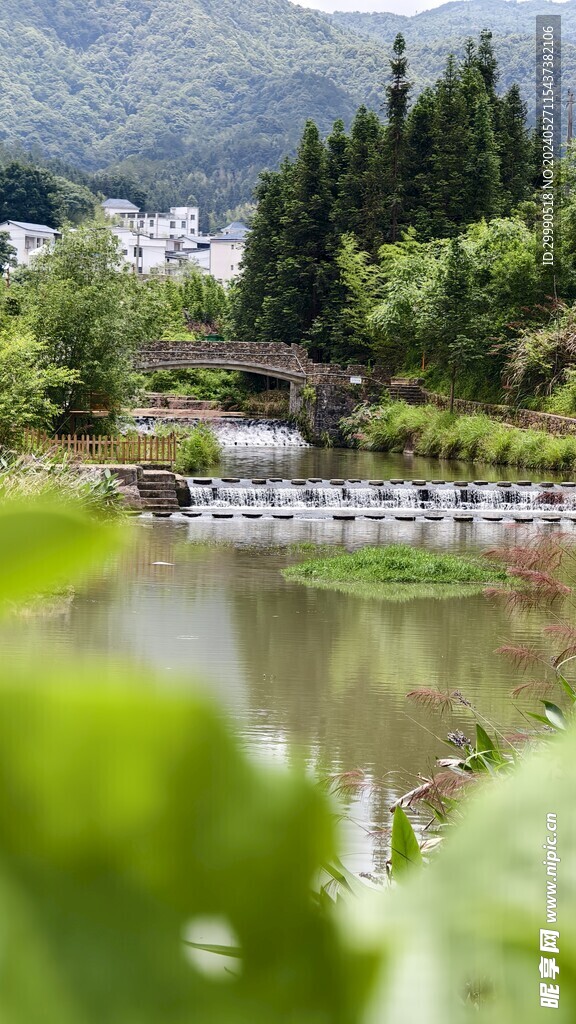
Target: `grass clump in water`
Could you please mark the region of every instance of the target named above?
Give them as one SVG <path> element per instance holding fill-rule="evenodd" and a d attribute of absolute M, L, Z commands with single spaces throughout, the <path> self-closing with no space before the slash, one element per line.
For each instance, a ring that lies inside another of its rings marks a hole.
<path fill-rule="evenodd" d="M 196 472 L 218 463 L 221 453 L 221 448 L 217 438 L 213 431 L 205 424 L 200 423 L 179 438 L 175 465 L 175 472 L 185 475 Z"/>
<path fill-rule="evenodd" d="M 376 548 L 366 547 L 352 554 L 345 554 L 334 557 L 310 560 L 283 570 L 285 578 L 315 585 L 334 585 L 337 590 L 343 585 L 348 589 L 355 585 L 376 584 L 380 585 L 397 584 L 484 584 L 506 579 L 506 569 L 484 559 L 432 552 L 407 545 L 390 545 Z"/>

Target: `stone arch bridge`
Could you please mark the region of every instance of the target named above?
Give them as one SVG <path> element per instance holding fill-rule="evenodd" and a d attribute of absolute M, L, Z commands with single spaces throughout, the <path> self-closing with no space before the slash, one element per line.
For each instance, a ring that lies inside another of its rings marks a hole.
<path fill-rule="evenodd" d="M 158 341 L 149 343 L 141 347 L 135 360 L 135 368 L 142 372 L 166 369 L 199 368 L 228 369 L 279 378 L 290 382 L 290 413 L 296 416 L 309 438 L 318 441 L 327 437 L 334 441 L 340 440 L 339 423 L 360 401 L 375 401 L 391 379 L 378 368 L 371 369 L 356 365 L 344 367 L 336 364 L 314 363 L 303 348 L 295 344 L 225 341 L 192 340 L 188 341 Z"/>

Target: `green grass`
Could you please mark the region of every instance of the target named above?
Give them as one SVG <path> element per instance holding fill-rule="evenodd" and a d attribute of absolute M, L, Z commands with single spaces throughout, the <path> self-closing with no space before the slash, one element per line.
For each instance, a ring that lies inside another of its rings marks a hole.
<path fill-rule="evenodd" d="M 417 585 L 418 592 L 407 596 L 431 596 L 422 593 L 421 586 L 444 587 L 465 584 L 483 585 L 492 582 L 502 581 L 507 578 L 505 569 L 484 559 L 447 554 L 439 554 L 406 545 L 391 545 L 377 548 L 367 547 L 352 554 L 340 554 L 334 557 L 309 560 L 282 570 L 286 579 L 357 594 L 361 596 L 374 596 L 397 599 L 397 585 Z M 459 588 L 459 593 L 468 593 L 466 588 Z"/>
<path fill-rule="evenodd" d="M 512 465 L 535 469 L 568 470 L 576 468 L 576 436 L 556 436 L 543 431 L 520 428 L 492 420 L 486 415 L 458 415 L 430 406 L 413 407 L 401 402 L 394 402 L 362 415 L 361 421 L 353 415 L 345 424 L 346 433 L 361 449 L 379 451 L 402 451 L 408 448 L 418 455 L 430 457 L 458 459 L 497 465 Z"/>

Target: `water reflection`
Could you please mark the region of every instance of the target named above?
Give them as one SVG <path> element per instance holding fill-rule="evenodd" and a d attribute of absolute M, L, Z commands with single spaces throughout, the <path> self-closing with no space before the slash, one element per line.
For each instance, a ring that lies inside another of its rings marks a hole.
<path fill-rule="evenodd" d="M 206 475 L 220 476 L 302 478 L 318 477 L 324 479 L 333 477 L 366 479 L 379 478 L 386 480 L 391 478 L 432 480 L 485 479 L 489 481 L 530 479 L 534 481 L 566 479 L 566 473 L 507 466 L 497 466 L 453 460 L 442 460 L 398 453 L 363 452 L 346 449 L 229 447 L 223 449 L 222 462 L 207 471 Z"/>
<path fill-rule="evenodd" d="M 381 784 L 372 800 L 354 804 L 355 812 L 383 822 L 392 799 L 415 783 L 417 772 L 429 772 L 448 728 L 471 729 L 465 713 L 441 720 L 406 702 L 405 692 L 422 685 L 463 690 L 488 718 L 507 726 L 519 721 L 507 695 L 518 676 L 493 650 L 506 639 L 524 640 L 539 628 L 540 618 L 535 614 L 513 623 L 481 594 L 442 600 L 418 597 L 406 603 L 385 602 L 305 587 L 283 579 L 280 568 L 303 557 L 290 546 L 299 539 L 344 543 L 349 549 L 367 542 L 401 540 L 437 549 L 475 550 L 519 535 L 502 524 L 475 524 L 463 530 L 455 524 L 364 523 L 244 521 L 225 523 L 138 520 L 132 524 L 136 543 L 113 565 L 95 574 L 87 588 L 76 596 L 65 615 L 5 623 L 0 634 L 0 651 L 18 653 L 41 650 L 45 659 L 64 651 L 121 656 L 162 670 L 166 685 L 192 685 L 196 676 L 232 714 L 245 743 L 255 751 L 285 758 L 302 755 L 319 773 L 359 768 Z M 359 861 L 370 869 L 367 838 L 355 836 Z M 378 859 L 381 844 L 371 842 Z"/>

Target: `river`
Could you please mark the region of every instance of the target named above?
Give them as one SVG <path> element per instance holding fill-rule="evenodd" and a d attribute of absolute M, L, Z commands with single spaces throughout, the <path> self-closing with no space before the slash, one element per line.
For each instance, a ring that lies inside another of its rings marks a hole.
<path fill-rule="evenodd" d="M 347 864 L 354 870 L 381 869 L 385 840 L 371 829 L 388 823 L 390 802 L 432 769 L 435 757 L 449 753 L 443 741 L 449 728 L 460 728 L 470 736 L 474 725 L 465 708 L 442 719 L 405 700 L 407 691 L 422 686 L 462 691 L 488 720 L 506 728 L 522 722 L 508 695 L 521 680 L 517 671 L 494 651 L 503 641 L 522 642 L 538 634 L 545 618 L 537 613 L 512 620 L 502 607 L 478 593 L 456 598 L 415 597 L 406 601 L 383 601 L 310 588 L 283 579 L 280 569 L 305 557 L 307 545 L 340 545 L 350 550 L 366 544 L 405 542 L 441 551 L 480 551 L 555 527 L 549 523 L 525 527 L 509 522 L 379 522 L 361 518 L 349 522 L 303 515 L 291 520 L 234 518 L 229 520 L 140 517 L 128 523 L 135 542 L 114 564 L 95 572 L 60 614 L 16 620 L 0 632 L 0 653 L 42 650 L 46 659 L 64 652 L 126 657 L 161 671 L 166 685 L 194 686 L 197 679 L 232 716 L 243 741 L 255 756 L 287 761 L 300 757 L 319 776 L 359 769 L 370 786 L 348 801 L 350 820 L 343 824 Z M 356 477 L 461 476 L 463 467 L 390 456 L 333 449 L 227 449 L 217 475 Z"/>

